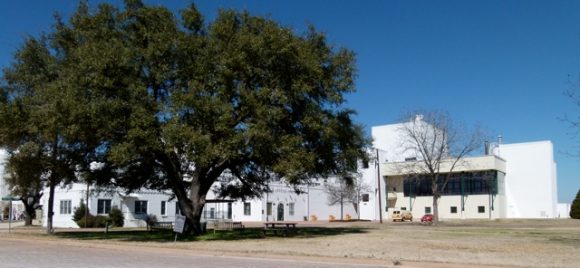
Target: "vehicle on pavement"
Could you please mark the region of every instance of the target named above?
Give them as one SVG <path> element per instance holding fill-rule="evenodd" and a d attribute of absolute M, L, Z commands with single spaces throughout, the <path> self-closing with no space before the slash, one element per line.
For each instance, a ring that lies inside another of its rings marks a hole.
<path fill-rule="evenodd" d="M 424 214 L 426 215 L 422 216 L 421 221 L 423 223 L 432 223 L 433 221 L 433 215 L 431 214 Z"/>
<path fill-rule="evenodd" d="M 392 217 L 393 221 L 412 221 L 413 219 L 412 213 L 408 211 L 404 210 L 394 210 L 392 214 Z"/>

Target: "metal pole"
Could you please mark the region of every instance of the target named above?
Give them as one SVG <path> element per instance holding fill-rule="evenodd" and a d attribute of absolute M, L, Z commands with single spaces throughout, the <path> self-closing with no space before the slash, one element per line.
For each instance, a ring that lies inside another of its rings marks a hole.
<path fill-rule="evenodd" d="M 310 221 L 310 195 L 309 190 L 310 182 L 308 182 L 307 187 L 307 221 Z"/>
<path fill-rule="evenodd" d="M 383 223 L 382 212 L 382 200 L 381 195 L 380 170 L 380 166 L 379 151 L 380 150 L 376 149 L 376 154 L 377 160 L 376 158 L 377 174 L 378 189 L 378 193 L 379 213 L 379 217 L 381 225 Z"/>
<path fill-rule="evenodd" d="M 11 232 L 11 228 L 12 216 L 12 200 L 9 201 L 10 206 L 9 211 L 9 233 Z"/>
<path fill-rule="evenodd" d="M 87 228 L 87 224 L 89 211 L 89 203 L 88 205 L 89 199 L 89 183 L 87 179 L 86 199 L 85 204 L 86 204 L 85 213 L 84 228 Z"/>

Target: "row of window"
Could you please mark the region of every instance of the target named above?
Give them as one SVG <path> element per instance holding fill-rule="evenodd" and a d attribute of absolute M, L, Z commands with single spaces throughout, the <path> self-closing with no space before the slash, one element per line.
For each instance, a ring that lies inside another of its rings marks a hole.
<path fill-rule="evenodd" d="M 483 194 L 498 194 L 500 191 L 501 182 L 497 171 L 480 171 L 476 172 L 465 172 L 453 174 L 449 179 L 442 192 L 443 195 L 460 195 Z M 405 178 L 403 184 L 404 189 L 403 190 L 405 197 L 412 196 L 429 196 L 433 195 L 432 188 L 432 184 L 430 179 L 424 176 L 416 177 Z M 441 177 L 437 183 L 441 189 L 445 181 Z"/>
<path fill-rule="evenodd" d="M 451 206 L 450 209 L 450 213 L 452 214 L 456 214 L 458 210 L 457 207 L 458 206 Z M 479 206 L 477 207 L 478 213 L 485 213 L 485 206 Z M 425 207 L 425 214 L 431 214 L 432 212 L 431 207 L 429 206 L 427 207 Z M 401 210 L 406 210 L 406 207 L 401 207 Z"/>
<path fill-rule="evenodd" d="M 251 203 L 247 202 L 244 202 L 244 215 L 247 216 L 251 216 Z M 288 212 L 290 216 L 294 216 L 295 212 L 295 203 L 288 203 Z M 270 216 L 272 215 L 273 205 L 273 203 L 269 202 L 267 202 L 266 211 L 267 215 Z M 279 202 L 277 210 L 280 211 L 280 209 L 283 213 L 283 204 Z"/>
<path fill-rule="evenodd" d="M 97 214 L 109 214 L 111 210 L 111 199 L 97 199 Z M 136 200 L 134 204 L 134 214 L 148 214 L 148 201 L 142 200 Z M 72 200 L 60 200 L 60 214 L 72 214 Z M 161 201 L 161 215 L 167 215 L 167 201 Z M 176 207 L 176 215 L 177 213 L 177 205 Z"/>
<path fill-rule="evenodd" d="M 111 210 L 111 199 L 97 199 L 97 214 L 109 214 Z M 134 214 L 148 214 L 148 201 L 142 200 L 136 200 L 134 204 Z M 60 214 L 72 214 L 72 200 L 60 200 Z M 244 215 L 251 216 L 251 203 L 245 201 L 244 206 Z M 295 203 L 288 203 L 288 212 L 290 216 L 294 216 L 295 212 Z M 161 201 L 161 215 L 167 215 L 167 201 Z M 272 215 L 272 208 L 273 204 L 269 202 L 267 204 L 267 215 L 270 216 Z M 178 214 L 178 206 L 176 206 L 176 214 Z M 278 204 L 283 206 L 283 203 Z"/>

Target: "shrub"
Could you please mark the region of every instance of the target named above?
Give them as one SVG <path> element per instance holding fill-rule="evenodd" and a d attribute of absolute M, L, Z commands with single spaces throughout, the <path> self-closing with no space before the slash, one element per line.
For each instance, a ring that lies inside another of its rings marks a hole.
<path fill-rule="evenodd" d="M 335 221 L 336 219 L 337 218 L 333 215 L 329 215 L 329 221 Z"/>
<path fill-rule="evenodd" d="M 106 216 L 98 215 L 99 216 L 94 216 L 94 220 L 93 225 L 92 227 L 97 228 L 102 228 L 106 227 L 106 225 L 109 220 L 110 219 Z"/>
<path fill-rule="evenodd" d="M 89 213 L 88 217 L 84 217 L 75 223 L 80 226 L 78 227 L 84 227 L 85 225 L 85 220 L 86 222 L 86 227 L 89 228 L 102 228 L 106 227 L 106 224 L 109 219 L 108 217 L 100 215 L 97 216 L 91 215 Z"/>
<path fill-rule="evenodd" d="M 84 203 L 82 201 L 80 205 L 80 206 L 75 209 L 73 215 L 73 221 L 74 221 L 78 224 L 79 221 L 86 216 L 86 207 Z M 84 225 L 79 225 L 79 227 L 84 227 Z"/>
<path fill-rule="evenodd" d="M 352 220 L 352 216 L 350 214 L 346 214 L 345 219 L 347 221 L 348 221 Z"/>
<path fill-rule="evenodd" d="M 317 219 L 318 219 L 316 215 L 315 216 L 314 214 L 310 216 L 311 221 L 317 221 Z"/>
<path fill-rule="evenodd" d="M 124 216 L 121 210 L 116 207 L 113 207 L 110 212 L 109 214 L 109 218 L 113 226 L 118 227 L 123 227 L 124 223 Z"/>
<path fill-rule="evenodd" d="M 147 226 L 151 226 L 158 222 L 158 221 L 155 215 L 151 214 L 148 214 L 144 219 L 147 224 Z"/>
<path fill-rule="evenodd" d="M 574 219 L 580 219 L 580 190 L 579 190 L 574 201 L 572 203 L 570 213 L 570 217 Z"/>

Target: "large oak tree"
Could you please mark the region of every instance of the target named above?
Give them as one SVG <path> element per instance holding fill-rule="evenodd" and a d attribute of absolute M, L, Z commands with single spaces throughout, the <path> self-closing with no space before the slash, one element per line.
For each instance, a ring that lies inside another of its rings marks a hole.
<path fill-rule="evenodd" d="M 52 32 L 47 35 L 43 51 L 59 72 L 46 83 L 67 93 L 62 98 L 81 105 L 84 116 L 70 125 L 78 126 L 77 132 L 65 134 L 82 140 L 82 159 L 102 162 L 101 167 L 86 174 L 98 182 L 112 184 L 134 190 L 144 187 L 162 190 L 171 190 L 188 221 L 189 231 L 200 232 L 200 219 L 207 194 L 218 180 L 216 189 L 221 196 L 240 198 L 259 196 L 268 190 L 268 182 L 272 177 L 282 178 L 290 184 L 300 184 L 315 176 L 349 173 L 356 170 L 358 160 L 366 158 L 363 148 L 369 143 L 360 126 L 352 122 L 353 111 L 344 107 L 344 95 L 354 91 L 354 54 L 350 51 L 330 45 L 323 34 L 311 28 L 302 35 L 270 19 L 231 10 L 221 10 L 214 21 L 206 22 L 193 4 L 176 15 L 165 7 L 144 5 L 141 1 L 127 0 L 122 9 L 104 3 L 92 11 L 84 1 L 67 22 L 58 19 Z M 25 68 L 35 63 L 19 58 L 12 69 Z M 35 77 L 19 79 L 19 83 L 34 81 Z M 24 46 L 21 51 L 35 53 Z M 8 87 L 16 84 L 8 79 Z M 39 87 L 32 86 L 33 90 L 43 90 Z"/>

